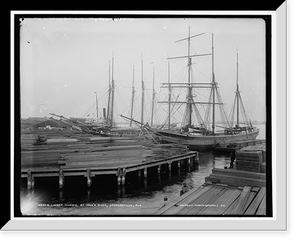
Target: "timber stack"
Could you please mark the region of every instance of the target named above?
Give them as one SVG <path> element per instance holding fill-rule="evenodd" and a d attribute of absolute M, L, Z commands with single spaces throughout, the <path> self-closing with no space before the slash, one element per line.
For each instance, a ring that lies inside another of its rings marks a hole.
<path fill-rule="evenodd" d="M 240 170 L 247 171 L 265 173 L 266 171 L 266 148 L 265 143 L 263 144 L 256 145 L 254 146 L 250 146 L 243 148 L 240 150 L 236 151 L 236 160 L 235 164 L 236 170 Z"/>
<path fill-rule="evenodd" d="M 143 137 L 103 137 L 77 133 L 71 134 L 61 131 L 52 132 L 48 131 L 48 133 L 30 134 L 22 133 L 21 138 L 21 178 L 27 178 L 27 189 L 34 188 L 35 178 L 52 177 L 58 177 L 59 189 L 64 187 L 65 177 L 74 176 L 83 176 L 87 178 L 87 185 L 89 188 L 92 184 L 92 177 L 103 175 L 107 175 L 116 176 L 118 189 L 125 186 L 128 175 L 137 174 L 138 178 L 144 180 L 144 186 L 147 187 L 147 175 L 151 172 L 155 171 L 159 181 L 160 175 L 165 173 L 170 177 L 175 173 L 180 174 L 184 171 L 191 172 L 195 167 L 197 152 L 190 151 L 186 146 L 170 144 L 155 144 L 153 140 L 148 140 Z"/>

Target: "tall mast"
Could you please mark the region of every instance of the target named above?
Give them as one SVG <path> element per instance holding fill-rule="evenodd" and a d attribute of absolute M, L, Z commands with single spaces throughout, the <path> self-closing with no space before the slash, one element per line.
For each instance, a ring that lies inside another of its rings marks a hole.
<path fill-rule="evenodd" d="M 192 94 L 191 77 L 191 66 L 192 64 L 190 54 L 190 27 L 189 25 L 188 40 L 188 85 L 189 83 L 188 92 L 187 102 L 188 110 L 188 117 L 189 115 L 188 122 L 188 127 L 191 127 L 192 123 Z"/>
<path fill-rule="evenodd" d="M 98 113 L 98 105 L 97 92 L 95 92 L 96 96 L 96 108 L 97 120 L 99 118 Z"/>
<path fill-rule="evenodd" d="M 196 54 L 192 55 L 191 56 L 190 49 L 190 41 L 191 39 L 199 36 L 204 34 L 205 33 L 201 33 L 194 35 L 190 36 L 190 27 L 189 25 L 188 37 L 175 41 L 175 43 L 181 42 L 183 41 L 187 41 L 188 46 L 187 51 L 187 55 L 183 56 L 182 56 L 167 58 L 169 60 L 174 59 L 187 58 L 188 60 L 188 82 L 186 83 L 170 83 L 170 79 L 167 83 L 162 83 L 164 88 L 164 85 L 168 85 L 169 89 L 169 97 L 168 101 L 161 101 L 158 103 L 168 103 L 169 105 L 169 129 L 170 127 L 170 116 L 171 118 L 170 111 L 171 111 L 170 104 L 173 103 L 173 104 L 186 103 L 187 105 L 188 118 L 188 122 L 187 126 L 191 128 L 192 122 L 192 109 L 194 104 L 211 104 L 210 102 L 208 103 L 204 103 L 194 102 L 192 94 L 192 91 L 193 87 L 202 88 L 211 88 L 212 84 L 212 83 L 207 84 L 201 83 L 192 83 L 191 80 L 191 74 L 192 58 L 197 57 L 201 57 L 211 55 L 211 53 Z M 171 101 L 171 86 L 174 88 L 180 88 L 184 87 L 187 88 L 187 99 L 184 101 Z"/>
<path fill-rule="evenodd" d="M 169 89 L 168 106 L 168 128 L 170 131 L 171 117 L 171 91 L 170 76 L 170 64 L 168 61 L 168 79 Z"/>
<path fill-rule="evenodd" d="M 131 114 L 130 116 L 132 120 L 133 119 L 133 112 L 134 98 L 135 89 L 134 88 L 134 64 L 133 67 L 133 75 L 132 88 L 132 92 L 131 107 Z M 130 127 L 132 127 L 132 121 L 131 119 L 130 121 Z"/>
<path fill-rule="evenodd" d="M 109 62 L 109 81 L 108 79 L 109 83 L 108 98 L 107 113 L 107 117 L 106 115 L 107 121 L 107 123 L 111 124 L 110 123 L 110 111 L 111 95 L 111 90 L 110 75 L 110 71 L 111 73 L 110 68 L 110 60 Z"/>
<path fill-rule="evenodd" d="M 141 112 L 141 122 L 143 125 L 144 121 L 144 92 L 145 90 L 143 78 L 143 57 L 141 60 L 141 81 L 142 97 Z"/>
<path fill-rule="evenodd" d="M 212 131 L 214 134 L 215 130 L 215 89 L 216 87 L 215 82 L 214 65 L 214 48 L 213 33 L 212 34 L 212 89 L 213 95 L 212 93 L 213 97 L 212 110 Z"/>
<path fill-rule="evenodd" d="M 112 79 L 111 83 L 112 81 L 111 86 L 112 90 L 111 91 L 111 116 L 110 125 L 112 128 L 113 124 L 113 118 L 114 102 L 114 91 L 115 87 L 114 80 L 114 54 L 112 57 Z"/>
<path fill-rule="evenodd" d="M 238 49 L 237 51 L 237 71 L 236 84 L 236 88 L 237 104 L 237 125 L 239 128 L 239 99 L 240 95 L 239 92 L 238 77 Z"/>
<path fill-rule="evenodd" d="M 152 108 L 151 115 L 151 126 L 153 126 L 153 121 L 154 109 L 155 95 L 154 80 L 155 82 L 155 71 L 153 66 L 153 88 L 152 99 L 152 103 L 151 110 Z"/>

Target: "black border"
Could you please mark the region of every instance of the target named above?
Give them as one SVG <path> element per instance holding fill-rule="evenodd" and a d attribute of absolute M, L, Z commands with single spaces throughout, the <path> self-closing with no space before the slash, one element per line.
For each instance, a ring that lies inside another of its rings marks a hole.
<path fill-rule="evenodd" d="M 99 18 L 259 18 L 264 19 L 266 26 L 266 104 L 267 108 L 266 111 L 267 121 L 266 126 L 267 152 L 267 158 L 272 159 L 272 135 L 271 120 L 272 122 L 271 113 L 272 110 L 271 105 L 271 53 L 272 49 L 271 44 L 271 15 L 204 15 L 194 15 L 178 14 L 174 15 L 158 14 L 92 14 L 87 13 L 79 14 L 14 14 L 14 32 L 15 38 L 14 47 L 15 51 L 14 56 L 15 78 L 14 82 L 15 88 L 15 109 L 14 113 L 15 123 L 14 131 L 15 135 L 14 137 L 15 141 L 14 145 L 15 151 L 15 156 L 14 167 L 15 171 L 14 178 L 14 217 L 34 217 L 32 216 L 22 216 L 20 209 L 20 161 L 21 157 L 20 136 L 20 68 L 20 24 L 19 19 L 22 18 Z M 267 206 L 266 217 L 273 217 L 272 190 L 272 160 L 269 161 L 266 168 L 267 186 L 267 191 L 266 195 L 267 199 Z M 150 217 L 146 216 L 114 215 L 113 217 Z M 221 217 L 214 215 L 210 216 L 207 215 L 203 216 L 187 216 L 190 217 Z M 178 215 L 174 216 L 162 216 L 165 217 L 186 217 Z M 93 217 L 90 215 L 79 217 Z M 225 10 L 228 8 L 216 9 L 219 10 Z M 44 216 L 36 216 L 39 217 L 50 217 L 46 215 Z M 94 217 L 108 217 L 110 216 L 97 216 Z M 230 217 L 242 217 L 240 216 L 227 216 Z M 72 215 L 63 217 L 74 217 Z M 63 216 L 50 216 L 53 217 L 61 217 Z M 158 216 L 149 216 L 153 218 Z M 266 9 L 258 9 L 262 11 Z"/>

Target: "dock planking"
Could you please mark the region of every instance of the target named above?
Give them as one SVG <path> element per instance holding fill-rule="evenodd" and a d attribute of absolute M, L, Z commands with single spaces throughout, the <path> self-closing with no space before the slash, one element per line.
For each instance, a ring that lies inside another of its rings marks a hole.
<path fill-rule="evenodd" d="M 140 137 L 103 137 L 95 136 L 95 137 L 83 135 L 77 137 L 67 138 L 61 138 L 59 134 L 55 134 L 54 139 L 48 139 L 42 143 L 35 143 L 35 137 L 27 135 L 28 139 L 21 140 L 21 178 L 28 178 L 28 188 L 33 188 L 34 184 L 34 178 L 39 177 L 58 177 L 60 189 L 63 187 L 65 176 L 83 176 L 88 178 L 87 182 L 88 188 L 92 183 L 92 177 L 99 175 L 113 175 L 117 176 L 118 186 L 125 185 L 126 173 L 136 171 L 138 172 L 139 177 L 141 177 L 140 170 L 144 170 L 143 175 L 145 185 L 147 185 L 147 170 L 151 167 L 159 167 L 164 164 L 168 165 L 169 178 L 172 176 L 172 166 L 178 167 L 178 162 L 184 162 L 188 165 L 196 162 L 197 152 L 189 151 L 187 147 L 179 145 L 167 144 L 154 144 L 154 142 Z"/>
<path fill-rule="evenodd" d="M 249 186 L 243 187 L 243 190 L 237 187 L 219 186 L 213 184 L 200 188 L 194 189 L 194 191 L 185 197 L 181 196 L 181 200 L 178 199 L 170 203 L 153 214 L 156 215 L 168 215 L 199 216 L 212 216 L 216 215 L 221 216 L 228 216 L 257 215 L 265 215 L 265 192 L 261 187 L 259 192 L 253 191 L 251 190 L 255 187 Z"/>
<path fill-rule="evenodd" d="M 266 197 L 265 176 L 260 173 L 240 171 L 231 169 L 213 169 L 210 176 L 206 178 L 206 183 L 200 187 L 193 189 L 192 193 L 187 193 L 161 209 L 154 214 L 157 215 L 167 215 L 200 216 L 214 215 L 223 216 L 254 216 L 256 215 L 265 216 L 266 212 Z M 211 174 L 220 179 L 224 176 L 233 178 L 229 185 L 220 182 L 216 183 L 209 181 L 211 178 Z M 245 184 L 247 183 L 252 183 L 249 185 Z M 259 185 L 262 183 L 263 187 Z"/>

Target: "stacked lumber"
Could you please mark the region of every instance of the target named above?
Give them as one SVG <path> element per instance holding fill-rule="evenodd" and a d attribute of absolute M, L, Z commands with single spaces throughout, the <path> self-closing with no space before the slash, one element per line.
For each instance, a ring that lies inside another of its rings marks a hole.
<path fill-rule="evenodd" d="M 262 153 L 263 158 L 263 162 L 267 161 L 266 160 L 266 144 L 264 143 L 260 143 L 262 144 L 258 144 L 250 146 L 245 147 L 240 150 L 246 152 L 257 151 L 261 151 Z"/>
<path fill-rule="evenodd" d="M 243 170 L 255 172 L 266 172 L 266 143 L 261 143 L 263 144 L 259 144 L 245 147 L 240 150 L 236 151 L 236 161 L 235 165 L 237 170 Z"/>
<path fill-rule="evenodd" d="M 260 172 L 261 170 L 261 166 L 263 162 L 263 156 L 262 151 L 251 151 L 243 150 L 240 150 L 236 151 L 236 163 L 235 161 L 236 166 L 236 170 L 241 170 L 255 172 Z"/>
<path fill-rule="evenodd" d="M 91 167 L 104 168 L 116 168 L 136 165 L 157 160 L 163 160 L 176 155 L 184 154 L 188 152 L 188 147 L 171 144 L 154 144 L 152 140 L 147 140 L 142 137 L 128 137 L 124 136 L 120 137 L 113 136 L 107 137 L 96 136 L 77 133 L 73 133 L 61 131 L 48 131 L 48 133 L 42 131 L 37 134 L 22 134 L 21 145 L 21 164 L 22 168 L 42 167 L 45 168 L 49 167 L 62 168 L 87 168 Z M 46 140 L 35 141 L 41 137 Z"/>
<path fill-rule="evenodd" d="M 232 169 L 212 169 L 212 174 L 205 178 L 205 182 L 208 183 L 208 182 L 213 183 L 227 185 L 239 187 L 250 186 L 257 186 L 261 187 L 266 185 L 266 175 L 262 173 L 251 172 L 247 171 L 239 171 Z"/>
<path fill-rule="evenodd" d="M 148 158 L 148 160 L 166 159 L 173 156 L 178 155 L 184 154 L 188 152 L 189 150 L 185 145 L 171 144 L 153 144 L 149 146 L 151 146 L 151 149 L 154 154 L 151 158 Z"/>

